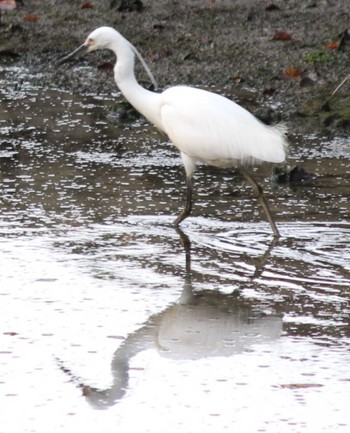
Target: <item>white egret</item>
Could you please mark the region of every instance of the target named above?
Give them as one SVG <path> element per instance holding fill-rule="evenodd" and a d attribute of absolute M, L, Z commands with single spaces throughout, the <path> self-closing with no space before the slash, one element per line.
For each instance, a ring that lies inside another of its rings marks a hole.
<path fill-rule="evenodd" d="M 135 78 L 134 69 L 135 54 L 138 56 L 154 84 L 155 80 L 145 62 L 135 47 L 116 30 L 109 27 L 100 27 L 89 35 L 83 45 L 62 59 L 60 65 L 82 51 L 90 52 L 99 49 L 109 49 L 116 55 L 117 59 L 114 69 L 114 75 L 117 86 L 131 105 L 168 137 L 180 151 L 186 174 L 187 184 L 186 206 L 173 223 L 177 226 L 190 214 L 192 206 L 192 179 L 197 161 L 201 161 L 213 166 L 222 168 L 239 167 L 254 189 L 275 235 L 280 236 L 261 188 L 250 175 L 244 170 L 244 166 L 265 162 L 278 163 L 285 161 L 287 148 L 286 129 L 283 125 L 269 126 L 262 123 L 249 112 L 234 102 L 220 95 L 200 89 L 186 86 L 171 87 L 160 93 L 147 90 L 141 86 Z"/>

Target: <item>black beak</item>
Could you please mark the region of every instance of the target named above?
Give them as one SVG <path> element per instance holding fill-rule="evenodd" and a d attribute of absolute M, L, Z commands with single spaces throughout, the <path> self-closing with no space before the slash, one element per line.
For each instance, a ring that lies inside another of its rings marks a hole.
<path fill-rule="evenodd" d="M 60 60 L 59 60 L 57 64 L 60 65 L 64 63 L 65 63 L 78 54 L 82 52 L 86 52 L 88 48 L 88 45 L 83 44 L 71 53 L 64 57 Z"/>

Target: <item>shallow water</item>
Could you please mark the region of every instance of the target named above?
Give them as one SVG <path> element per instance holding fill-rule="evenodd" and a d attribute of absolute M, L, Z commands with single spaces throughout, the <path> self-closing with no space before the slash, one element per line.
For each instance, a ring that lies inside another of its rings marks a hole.
<path fill-rule="evenodd" d="M 107 114 L 116 96 L 72 95 L 58 90 L 33 87 L 34 78 L 25 71 L 0 69 L 0 164 L 1 204 L 0 224 L 1 302 L 0 397 L 3 410 L 0 432 L 98 431 L 109 432 L 216 432 L 236 430 L 242 432 L 348 432 L 350 424 L 349 400 L 350 390 L 350 302 L 349 140 L 328 141 L 318 137 L 296 137 L 291 148 L 291 166 L 299 164 L 315 176 L 308 185 L 274 187 L 268 180 L 269 167 L 256 173 L 264 187 L 282 235 L 278 242 L 273 242 L 270 226 L 264 221 L 251 191 L 237 174 L 199 167 L 196 177 L 196 201 L 192 216 L 183 223 L 181 234 L 170 225 L 184 201 L 184 174 L 177 151 L 141 120 L 126 128 L 113 124 Z"/>

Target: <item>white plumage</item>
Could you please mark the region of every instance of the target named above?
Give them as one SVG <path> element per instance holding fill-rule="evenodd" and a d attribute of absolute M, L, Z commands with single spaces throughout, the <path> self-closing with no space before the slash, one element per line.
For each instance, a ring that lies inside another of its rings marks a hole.
<path fill-rule="evenodd" d="M 220 95 L 200 89 L 184 86 L 171 87 L 159 94 L 145 89 L 137 82 L 134 73 L 134 56 L 138 56 L 154 84 L 154 79 L 149 69 L 136 48 L 117 31 L 109 27 L 101 27 L 92 32 L 81 47 L 60 61 L 61 64 L 79 52 L 85 50 L 109 49 L 116 54 L 117 60 L 114 70 L 115 81 L 120 90 L 131 105 L 159 129 L 164 132 L 180 151 L 185 168 L 187 180 L 187 198 L 185 208 L 175 221 L 176 226 L 190 214 L 192 205 L 192 177 L 197 161 L 202 161 L 210 165 L 223 168 L 244 166 L 263 162 L 280 163 L 285 161 L 287 149 L 286 128 L 282 125 L 268 126 L 259 121 L 249 112 L 234 102 Z M 261 189 L 250 175 L 243 171 L 246 177 L 252 184 L 264 209 L 275 235 L 280 236 L 273 220 Z"/>
<path fill-rule="evenodd" d="M 284 143 L 281 147 L 281 132 L 279 128 L 272 128 L 263 124 L 250 113 L 232 101 L 217 94 L 194 88 L 179 86 L 164 91 L 161 95 L 161 119 L 164 131 L 180 151 L 196 160 L 200 160 L 217 167 L 228 167 L 264 161 L 279 163 L 284 161 L 286 156 Z"/>

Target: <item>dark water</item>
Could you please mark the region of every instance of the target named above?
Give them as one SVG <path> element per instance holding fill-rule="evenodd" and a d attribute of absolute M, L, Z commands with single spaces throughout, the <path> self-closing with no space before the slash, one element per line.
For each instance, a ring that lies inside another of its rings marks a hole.
<path fill-rule="evenodd" d="M 1 301 L 0 398 L 5 411 L 1 418 L 7 432 L 76 431 L 205 432 L 220 431 L 263 432 L 348 432 L 350 424 L 349 400 L 350 390 L 350 305 L 349 140 L 295 136 L 291 148 L 291 166 L 298 164 L 314 175 L 310 184 L 295 186 L 274 186 L 268 180 L 270 167 L 257 171 L 257 180 L 263 184 L 282 236 L 274 244 L 269 224 L 264 221 L 252 192 L 238 174 L 200 166 L 196 175 L 196 201 L 192 216 L 182 225 L 183 234 L 176 232 L 171 224 L 184 202 L 184 175 L 178 152 L 141 119 L 129 127 L 117 126 L 108 114 L 117 96 L 76 95 L 32 85 L 41 77 L 31 77 L 24 70 L 0 70 L 0 224 Z"/>

